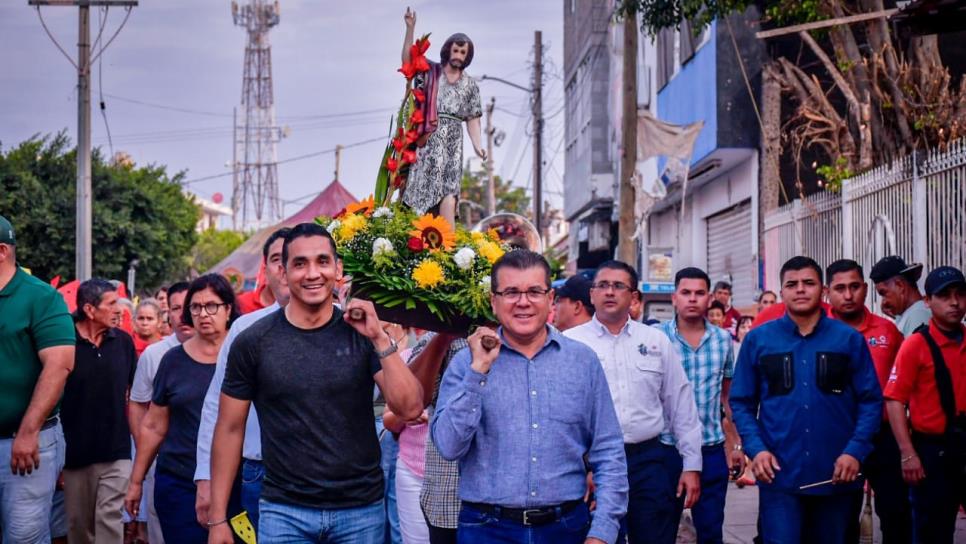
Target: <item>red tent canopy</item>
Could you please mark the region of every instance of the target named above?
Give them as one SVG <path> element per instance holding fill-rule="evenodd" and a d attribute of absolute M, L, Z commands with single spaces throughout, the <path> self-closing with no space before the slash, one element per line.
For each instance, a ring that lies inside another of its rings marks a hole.
<path fill-rule="evenodd" d="M 357 201 L 356 197 L 351 194 L 339 181 L 335 180 L 331 183 L 310 202 L 299 211 L 277 225 L 263 229 L 255 234 L 209 271 L 221 273 L 231 268 L 236 269 L 247 279 L 254 280 L 258 275 L 262 257 L 262 247 L 272 232 L 283 226 L 292 226 L 305 222 L 311 222 L 320 215 L 334 216 L 349 204 Z"/>

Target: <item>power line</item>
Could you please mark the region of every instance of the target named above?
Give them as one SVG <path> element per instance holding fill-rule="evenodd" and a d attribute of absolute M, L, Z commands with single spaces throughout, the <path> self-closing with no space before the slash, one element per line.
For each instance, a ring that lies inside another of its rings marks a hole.
<path fill-rule="evenodd" d="M 336 148 L 331 148 L 323 150 L 293 157 L 277 161 L 273 164 L 284 164 L 335 152 Z M 231 176 L 235 173 L 233 171 L 220 174 L 210 175 L 181 182 L 181 186 L 185 186 L 208 180 Z M 380 137 L 368 139 L 363 141 L 341 146 L 344 150 L 380 141 L 386 141 L 385 135 Z"/>
<path fill-rule="evenodd" d="M 197 115 L 230 118 L 234 115 L 229 113 L 187 108 L 146 101 L 110 94 L 105 95 L 120 101 L 140 105 L 146 107 Z M 374 109 L 335 113 L 315 114 L 284 116 L 279 116 L 278 120 L 310 120 L 338 118 L 381 113 L 396 112 L 397 108 L 387 107 Z"/>

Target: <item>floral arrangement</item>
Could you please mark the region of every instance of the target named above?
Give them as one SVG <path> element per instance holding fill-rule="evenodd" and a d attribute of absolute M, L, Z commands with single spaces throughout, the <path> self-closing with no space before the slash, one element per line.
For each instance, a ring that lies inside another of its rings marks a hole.
<path fill-rule="evenodd" d="M 490 273 L 492 264 L 508 250 L 496 232 L 470 232 L 461 227 L 454 228 L 444 218 L 430 214 L 418 216 L 402 204 L 376 207 L 374 196 L 350 205 L 335 217 L 321 217 L 316 220 L 332 234 L 343 262 L 344 274 L 351 277 L 353 293 L 371 300 L 379 307 L 416 310 L 423 306 L 437 319 L 445 323 L 460 315 L 473 322 L 493 321 L 490 302 Z"/>
<path fill-rule="evenodd" d="M 420 136 L 419 127 L 425 120 L 422 106 L 426 100 L 425 91 L 413 86 L 413 81 L 416 76 L 429 70 L 430 66 L 425 54 L 430 45 L 428 33 L 417 40 L 410 48 L 410 60 L 397 70 L 406 78 L 406 88 L 402 104 L 396 118 L 396 131 L 386 149 L 377 179 L 374 200 L 384 204 L 390 202 L 394 191 L 404 187 L 411 167 L 416 161 L 416 150 Z"/>

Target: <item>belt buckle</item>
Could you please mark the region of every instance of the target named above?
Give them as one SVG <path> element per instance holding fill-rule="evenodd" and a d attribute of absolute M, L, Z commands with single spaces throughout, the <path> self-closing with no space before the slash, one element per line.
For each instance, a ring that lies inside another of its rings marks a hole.
<path fill-rule="evenodd" d="M 532 525 L 529 520 L 529 515 L 538 515 L 542 513 L 542 511 L 538 509 L 532 509 L 528 510 L 524 510 L 523 515 L 523 520 L 522 522 L 524 526 L 530 526 Z"/>

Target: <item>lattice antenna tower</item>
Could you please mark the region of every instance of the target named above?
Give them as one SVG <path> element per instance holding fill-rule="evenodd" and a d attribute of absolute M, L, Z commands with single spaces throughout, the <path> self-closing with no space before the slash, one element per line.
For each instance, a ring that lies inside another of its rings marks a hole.
<path fill-rule="evenodd" d="M 278 192 L 277 159 L 277 145 L 283 134 L 276 124 L 274 104 L 269 30 L 279 23 L 279 1 L 249 0 L 240 4 L 233 0 L 231 9 L 234 23 L 247 31 L 241 99 L 241 117 L 236 116 L 234 131 L 234 175 L 232 200 L 234 228 L 260 227 L 274 224 L 281 220 L 282 208 Z"/>

